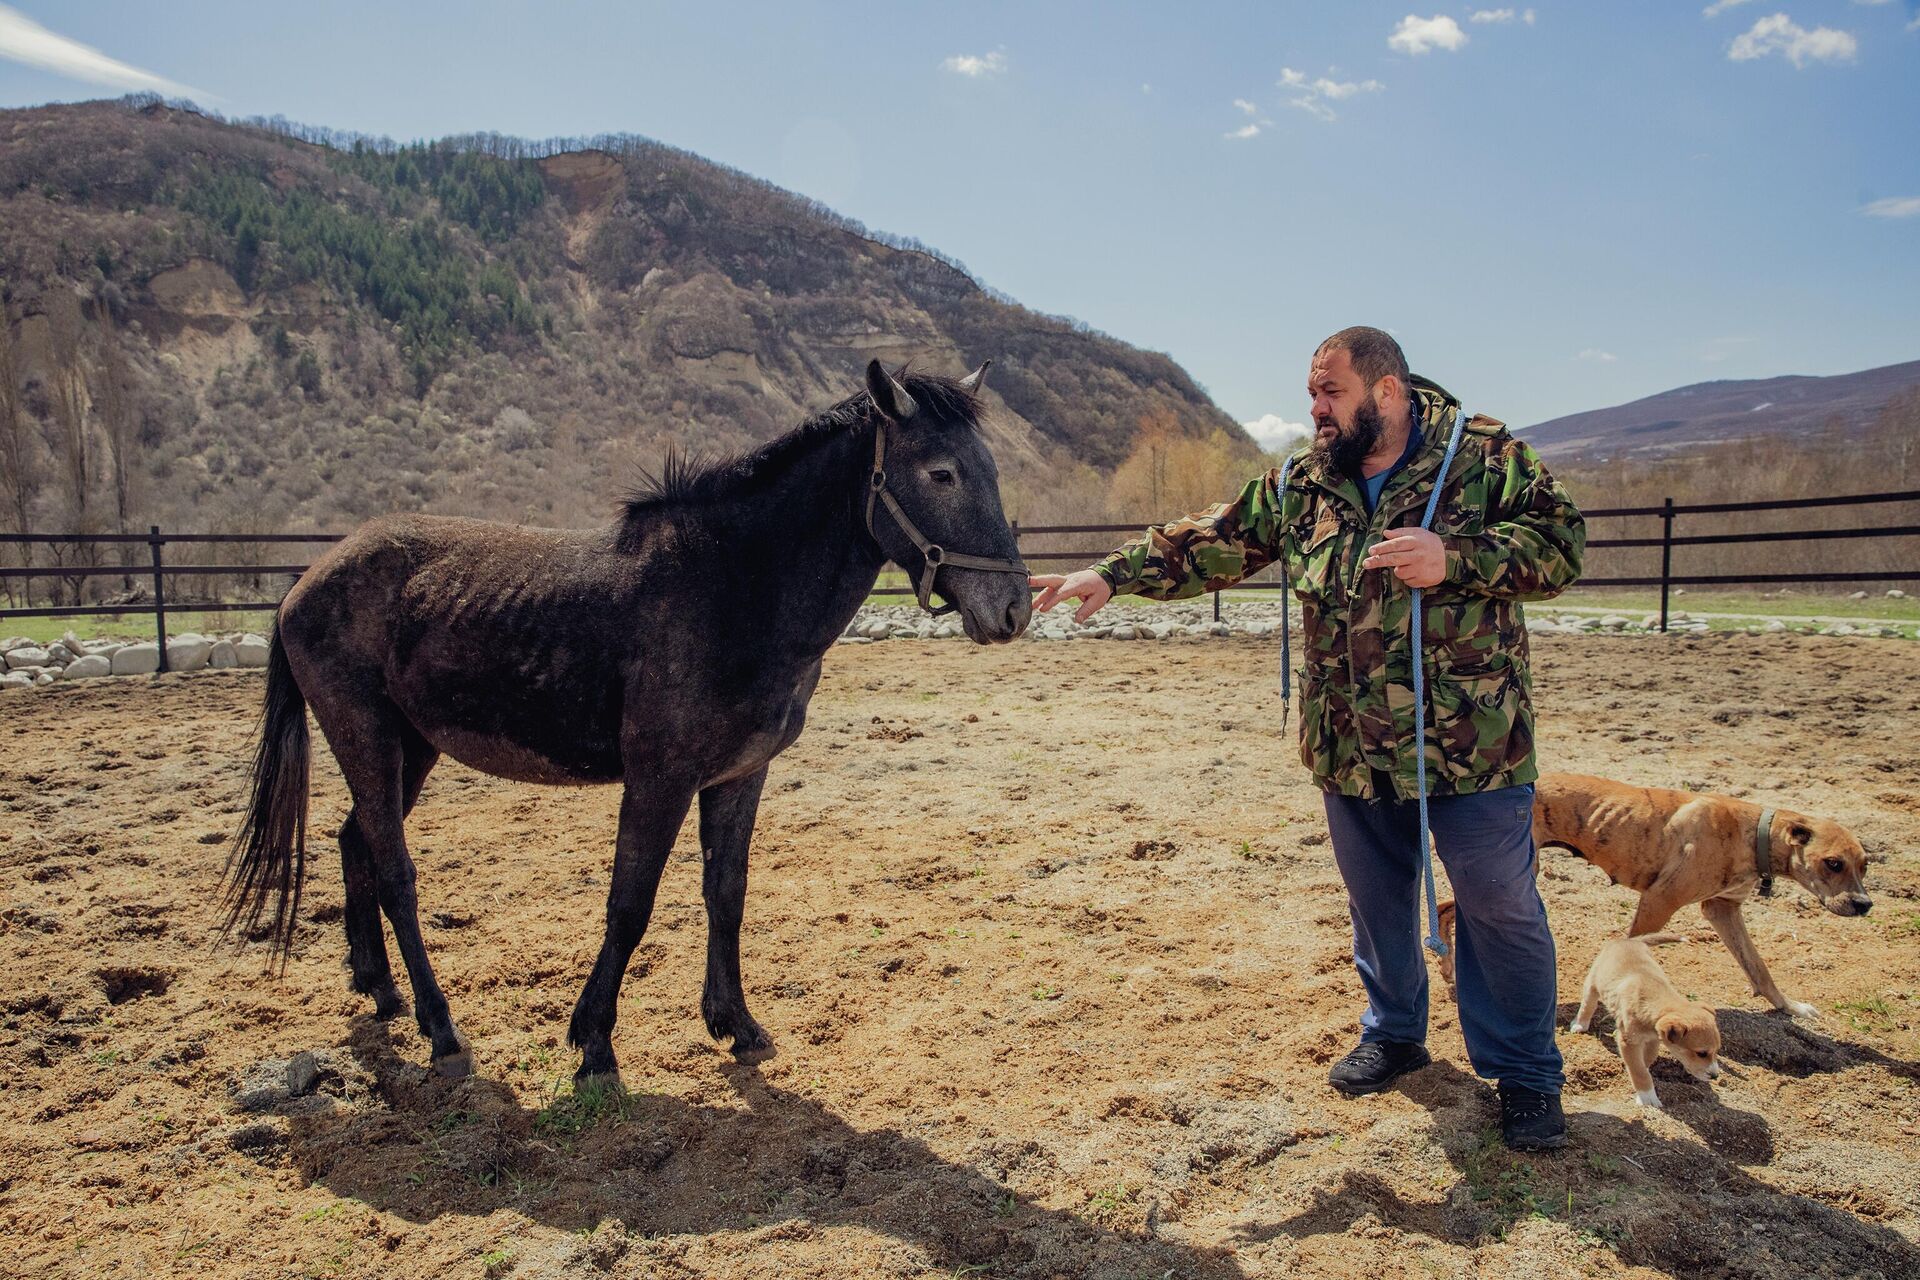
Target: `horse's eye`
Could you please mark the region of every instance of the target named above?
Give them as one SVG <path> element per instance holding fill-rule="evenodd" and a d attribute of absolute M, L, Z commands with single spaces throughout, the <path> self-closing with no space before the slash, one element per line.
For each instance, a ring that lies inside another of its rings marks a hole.
<path fill-rule="evenodd" d="M 1836 857 L 1830 857 L 1825 860 L 1826 868 L 1831 872 L 1837 874 L 1843 873 L 1846 868 L 1844 861 Z"/>
<path fill-rule="evenodd" d="M 949 485 L 954 483 L 954 474 L 950 469 L 937 468 L 929 471 L 928 476 L 935 484 Z"/>

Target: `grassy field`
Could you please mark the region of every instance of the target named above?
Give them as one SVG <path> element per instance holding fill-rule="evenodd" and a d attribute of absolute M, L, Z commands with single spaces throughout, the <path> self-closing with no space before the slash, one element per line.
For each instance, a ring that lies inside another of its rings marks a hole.
<path fill-rule="evenodd" d="M 42 644 L 57 640 L 69 629 L 82 639 L 103 638 L 136 641 L 151 641 L 156 638 L 152 614 L 129 614 L 46 618 L 12 618 L 0 623 L 0 637 L 26 636 Z M 168 634 L 247 632 L 265 635 L 273 615 L 264 611 L 236 611 L 216 613 L 168 614 Z"/>

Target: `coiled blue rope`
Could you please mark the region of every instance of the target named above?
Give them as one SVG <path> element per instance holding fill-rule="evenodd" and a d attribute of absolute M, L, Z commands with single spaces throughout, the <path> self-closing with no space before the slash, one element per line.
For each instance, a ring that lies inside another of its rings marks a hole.
<path fill-rule="evenodd" d="M 1440 936 L 1437 895 L 1429 828 L 1425 760 L 1427 708 L 1423 653 L 1424 614 L 1422 588 L 1412 589 L 1410 629 L 1412 637 L 1413 680 L 1417 718 L 1416 777 L 1419 830 L 1428 932 L 1423 944 L 1437 956 L 1444 957 L 1449 949 Z M 1282 734 L 1287 726 L 1291 699 L 1290 620 L 1290 578 L 1285 567 L 1283 549 L 1282 574 Z M 1418 528 L 1428 529 L 1436 513 L 1439 499 L 1469 416 L 1459 411 L 1433 488 Z M 1283 503 L 1293 457 L 1283 462 L 1278 479 L 1278 502 Z"/>

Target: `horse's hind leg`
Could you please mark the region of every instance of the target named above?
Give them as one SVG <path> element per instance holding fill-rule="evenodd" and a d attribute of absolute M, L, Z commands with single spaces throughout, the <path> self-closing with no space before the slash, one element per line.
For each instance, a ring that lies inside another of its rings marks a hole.
<path fill-rule="evenodd" d="M 701 1007 L 706 1026 L 716 1039 L 731 1038 L 733 1054 L 742 1062 L 758 1062 L 774 1056 L 774 1046 L 746 1007 L 740 970 L 739 941 L 747 883 L 748 852 L 766 772 L 765 767 L 750 775 L 700 792 L 700 832 L 703 855 L 703 890 L 709 921 L 708 955 Z"/>
<path fill-rule="evenodd" d="M 373 997 L 376 1017 L 383 1021 L 398 1015 L 405 1007 L 393 981 L 381 921 L 377 875 L 372 849 L 357 822 L 357 806 L 341 827 L 339 839 L 345 888 L 344 920 L 353 990 Z M 440 753 L 408 726 L 404 734 L 402 790 L 403 814 L 410 812 Z"/>
<path fill-rule="evenodd" d="M 444 1076 L 461 1077 L 472 1072 L 469 1044 L 453 1025 L 446 999 L 433 974 L 420 929 L 415 888 L 416 871 L 404 839 L 404 817 L 418 786 L 409 787 L 408 748 L 418 737 L 401 712 L 384 695 L 345 683 L 316 685 L 308 699 L 328 739 L 354 801 L 351 820 L 372 863 L 375 896 L 390 925 L 410 978 L 417 1026 L 432 1045 L 433 1066 Z M 419 767 L 418 782 L 424 782 L 425 767 Z M 364 909 L 356 927 L 365 929 Z M 416 764 L 431 766 L 423 757 Z"/>

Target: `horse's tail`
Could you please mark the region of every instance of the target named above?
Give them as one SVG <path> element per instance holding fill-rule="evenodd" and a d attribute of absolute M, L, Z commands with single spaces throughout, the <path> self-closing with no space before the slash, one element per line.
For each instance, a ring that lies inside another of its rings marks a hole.
<path fill-rule="evenodd" d="M 310 746 L 305 699 L 294 677 L 276 626 L 270 641 L 265 700 L 252 772 L 251 796 L 246 816 L 235 838 L 226 869 L 224 894 L 228 907 L 223 933 L 239 927 L 245 935 L 258 935 L 272 900 L 271 922 L 265 934 L 271 943 L 270 958 L 284 971 L 296 924 L 305 870 Z"/>

